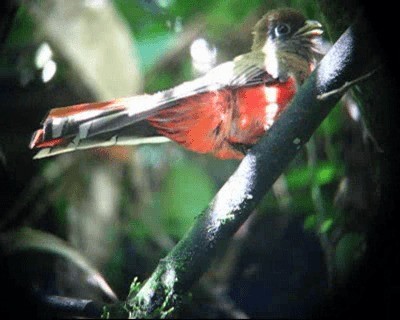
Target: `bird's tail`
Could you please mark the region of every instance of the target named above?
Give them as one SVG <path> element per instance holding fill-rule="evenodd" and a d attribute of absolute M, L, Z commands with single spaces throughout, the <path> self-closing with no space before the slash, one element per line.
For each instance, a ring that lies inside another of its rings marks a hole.
<path fill-rule="evenodd" d="M 157 104 L 157 95 L 143 95 L 133 97 L 116 99 L 106 102 L 88 103 L 59 108 L 52 109 L 42 123 L 42 128 L 34 132 L 30 144 L 30 148 L 39 150 L 34 158 L 42 158 L 81 149 L 85 149 L 117 145 L 129 145 L 136 144 L 139 142 L 131 136 L 122 134 L 127 127 L 156 113 L 163 105 Z"/>

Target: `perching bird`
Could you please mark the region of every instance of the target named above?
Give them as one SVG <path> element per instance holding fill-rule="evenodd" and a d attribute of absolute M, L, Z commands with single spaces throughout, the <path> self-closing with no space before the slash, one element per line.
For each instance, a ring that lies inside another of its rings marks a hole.
<path fill-rule="evenodd" d="M 318 41 L 323 31 L 321 24 L 316 21 L 308 20 L 298 11 L 286 8 L 270 11 L 261 18 L 254 27 L 253 40 L 251 51 L 219 65 L 201 77 L 167 90 L 150 95 L 142 95 L 117 99 L 106 102 L 87 103 L 61 108 L 51 109 L 43 123 L 43 127 L 34 133 L 30 144 L 31 148 L 40 149 L 34 158 L 40 158 L 76 150 L 95 147 L 131 144 L 133 137 L 124 135 L 124 130 L 139 121 L 146 120 L 161 134 L 193 151 L 201 153 L 210 153 L 221 159 L 242 158 L 246 152 L 272 125 L 291 100 L 299 87 L 314 69 L 319 54 Z"/>

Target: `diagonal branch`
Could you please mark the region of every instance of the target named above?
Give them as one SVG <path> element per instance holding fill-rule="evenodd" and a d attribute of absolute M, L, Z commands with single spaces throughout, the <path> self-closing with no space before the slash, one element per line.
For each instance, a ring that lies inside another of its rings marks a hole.
<path fill-rule="evenodd" d="M 313 133 L 337 102 L 343 93 L 339 91 L 335 94 L 326 94 L 340 88 L 351 80 L 363 75 L 372 58 L 367 48 L 364 26 L 359 22 L 348 29 L 334 45 L 296 95 L 290 107 L 280 117 L 258 144 L 252 148 L 231 177 L 219 191 L 210 204 L 197 218 L 193 226 L 183 238 L 165 258 L 161 260 L 153 274 L 138 292 L 135 284 L 127 300 L 127 307 L 131 312 L 130 317 L 166 317 L 178 305 L 183 296 L 209 267 L 218 249 L 223 247 L 240 226 L 248 217 L 254 208 L 295 156 L 300 148 L 308 141 Z M 323 99 L 317 99 L 320 95 L 325 95 Z"/>

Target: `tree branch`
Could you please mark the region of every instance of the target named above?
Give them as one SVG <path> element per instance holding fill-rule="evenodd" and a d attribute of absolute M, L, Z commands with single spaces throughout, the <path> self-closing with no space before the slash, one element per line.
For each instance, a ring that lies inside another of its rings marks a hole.
<path fill-rule="evenodd" d="M 193 226 L 168 255 L 162 259 L 152 275 L 139 291 L 135 284 L 127 300 L 127 305 L 131 317 L 167 317 L 179 303 L 184 295 L 208 268 L 218 249 L 222 248 L 245 220 L 301 148 L 310 138 L 313 133 L 337 102 L 343 93 L 339 90 L 337 94 L 327 94 L 343 86 L 348 82 L 365 74 L 365 68 L 369 63 L 371 56 L 365 48 L 367 44 L 363 25 L 359 22 L 348 29 L 334 45 L 296 95 L 291 105 L 280 117 L 258 144 L 250 150 L 235 172 L 220 190 L 206 209 L 197 218 Z M 325 99 L 317 99 L 322 95 Z"/>
<path fill-rule="evenodd" d="M 51 315 L 57 315 L 57 317 L 77 317 L 100 318 L 103 311 L 102 306 L 100 303 L 89 300 L 58 296 L 50 295 L 39 295 L 39 300 Z"/>

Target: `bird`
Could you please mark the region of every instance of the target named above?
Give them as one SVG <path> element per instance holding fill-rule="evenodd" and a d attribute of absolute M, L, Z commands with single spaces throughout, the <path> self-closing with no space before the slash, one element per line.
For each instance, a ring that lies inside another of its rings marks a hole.
<path fill-rule="evenodd" d="M 110 101 L 86 103 L 64 107 L 51 109 L 41 124 L 41 128 L 33 133 L 29 147 L 37 151 L 35 158 L 42 158 L 82 149 L 133 144 L 134 138 L 125 132 L 139 121 L 147 121 L 159 134 L 172 140 L 189 150 L 199 153 L 210 154 L 220 159 L 242 159 L 250 148 L 264 135 L 289 105 L 298 89 L 315 68 L 321 53 L 318 46 L 323 32 L 322 26 L 318 21 L 306 19 L 301 12 L 291 8 L 281 8 L 268 11 L 254 26 L 251 50 L 215 67 L 202 76 L 161 92 L 118 98 Z"/>

